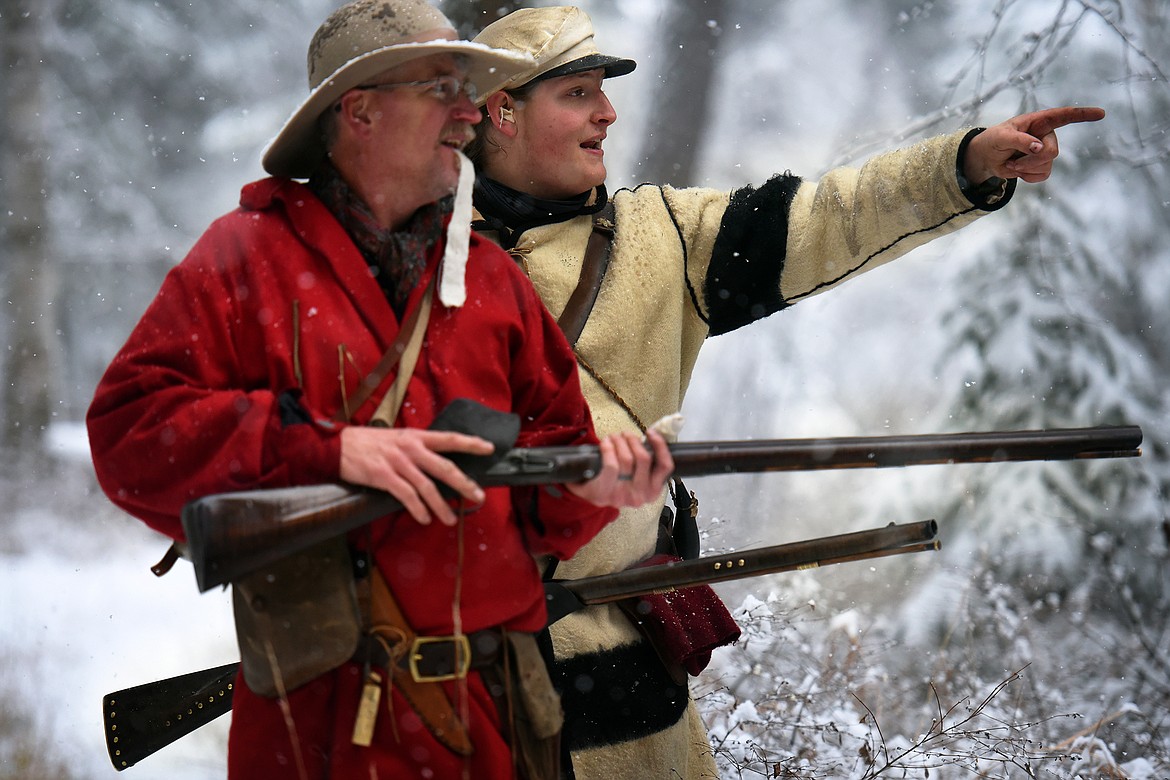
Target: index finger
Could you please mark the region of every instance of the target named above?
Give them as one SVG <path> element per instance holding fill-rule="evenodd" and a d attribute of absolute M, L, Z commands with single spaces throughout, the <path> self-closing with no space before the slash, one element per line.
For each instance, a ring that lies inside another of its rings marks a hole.
<path fill-rule="evenodd" d="M 1028 121 L 1027 126 L 1021 129 L 1038 138 L 1042 138 L 1058 128 L 1075 123 L 1099 121 L 1105 117 L 1106 113 L 1103 108 L 1095 107 L 1066 106 L 1038 111 L 1026 116 Z"/>
<path fill-rule="evenodd" d="M 494 445 L 490 442 L 477 436 L 447 431 L 423 430 L 420 433 L 424 445 L 429 449 L 435 452 L 459 452 L 478 455 L 491 454 L 494 450 Z"/>

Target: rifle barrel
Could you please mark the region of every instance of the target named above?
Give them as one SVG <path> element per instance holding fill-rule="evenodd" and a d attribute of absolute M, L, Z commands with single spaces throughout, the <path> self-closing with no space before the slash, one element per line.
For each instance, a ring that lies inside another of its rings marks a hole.
<path fill-rule="evenodd" d="M 1139 426 L 1100 426 L 1086 428 L 857 437 L 685 443 L 671 445 L 676 475 L 683 477 L 723 473 L 894 467 L 917 465 L 1139 457 L 1142 432 Z"/>
<path fill-rule="evenodd" d="M 585 605 L 600 604 L 652 593 L 659 593 L 701 584 L 710 584 L 751 577 L 898 554 L 938 549 L 936 520 L 896 525 L 757 549 L 624 570 L 616 573 L 559 582 Z"/>

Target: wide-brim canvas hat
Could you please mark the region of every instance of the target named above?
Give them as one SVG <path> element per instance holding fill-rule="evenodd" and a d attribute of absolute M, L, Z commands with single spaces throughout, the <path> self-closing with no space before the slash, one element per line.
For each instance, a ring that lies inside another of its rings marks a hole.
<path fill-rule="evenodd" d="M 605 78 L 628 74 L 636 68 L 635 60 L 600 53 L 594 41 L 594 29 L 589 15 L 572 5 L 518 10 L 487 26 L 473 41 L 488 46 L 531 56 L 534 64 L 508 78 L 497 90 L 516 88 L 536 80 L 556 77 L 589 70 L 603 69 Z M 483 103 L 489 93 L 481 90 L 479 103 Z"/>
<path fill-rule="evenodd" d="M 308 50 L 308 78 L 310 94 L 292 114 L 262 154 L 262 165 L 269 174 L 291 178 L 309 178 L 324 159 L 325 152 L 318 121 L 321 115 L 346 92 L 387 70 L 410 60 L 434 54 L 461 54 L 468 69 L 468 79 L 481 94 L 495 91 L 519 73 L 532 68 L 532 58 L 523 52 L 499 50 L 481 43 L 449 39 L 455 28 L 440 11 L 424 0 L 356 0 L 336 10 L 315 33 Z"/>

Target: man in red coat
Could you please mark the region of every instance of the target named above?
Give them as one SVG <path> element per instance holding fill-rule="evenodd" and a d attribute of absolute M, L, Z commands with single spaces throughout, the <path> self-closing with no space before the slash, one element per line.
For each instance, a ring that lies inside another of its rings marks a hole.
<path fill-rule="evenodd" d="M 673 465 L 663 439 L 650 433 L 653 458 L 639 440 L 624 434 L 601 441 L 602 473 L 590 482 L 550 488 L 482 489 L 444 455 L 487 455 L 493 445 L 475 436 L 426 429 L 450 402 L 466 398 L 521 418 L 520 447 L 597 442 L 571 351 L 526 278 L 506 254 L 468 231 L 471 167 L 460 152 L 479 117 L 474 92 L 493 89 L 526 64 L 526 59 L 459 40 L 447 19 L 422 0 L 358 0 L 337 10 L 316 33 L 309 51 L 310 94 L 266 150 L 263 163 L 272 177 L 245 186 L 237 209 L 216 221 L 170 275 L 98 386 L 87 420 L 94 462 L 102 487 L 115 503 L 181 543 L 180 508 L 197 497 L 218 492 L 339 481 L 386 490 L 406 508 L 350 536 L 359 584 L 373 606 L 360 611 L 363 652 L 301 681 L 289 668 L 249 655 L 249 646 L 283 659 L 265 636 L 240 635 L 244 671 L 235 688 L 228 771 L 232 778 L 418 778 L 544 776 L 539 757 L 524 765 L 525 722 L 537 721 L 535 744 L 548 737 L 548 712 L 529 712 L 518 726 L 512 715 L 549 691 L 546 679 L 523 689 L 491 682 L 544 673 L 518 642 L 545 623 L 543 590 L 533 554 L 568 558 L 616 515 L 612 507 L 656 500 Z M 416 636 L 454 653 L 451 673 L 427 672 L 428 654 L 401 639 Z M 318 625 L 293 626 L 298 643 L 312 650 Z M 263 612 L 266 606 L 236 587 L 237 626 L 242 606 Z M 402 358 L 395 371 L 378 371 L 387 354 Z M 459 499 L 445 500 L 436 483 L 452 487 Z"/>

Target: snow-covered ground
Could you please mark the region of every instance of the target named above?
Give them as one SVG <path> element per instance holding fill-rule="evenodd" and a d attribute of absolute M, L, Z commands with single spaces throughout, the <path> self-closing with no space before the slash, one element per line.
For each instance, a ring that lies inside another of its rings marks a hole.
<path fill-rule="evenodd" d="M 131 777 L 194 780 L 225 777 L 226 717 L 146 759 L 123 775 L 114 770 L 105 747 L 102 701 L 105 694 L 128 687 L 238 660 L 228 594 L 220 590 L 199 595 L 190 565 L 181 560 L 166 577 L 158 578 L 149 570 L 167 548 L 166 540 L 112 507 L 99 490 L 91 492 L 83 516 L 67 516 L 52 510 L 19 508 L 25 503 L 15 490 L 3 499 L 9 510 L 0 539 L 0 661 L 0 688 L 21 704 L 10 709 L 28 716 L 45 749 L 68 766 L 77 778 Z M 53 447 L 73 463 L 67 470 L 85 473 L 88 456 L 81 427 L 70 426 L 53 432 Z"/>

